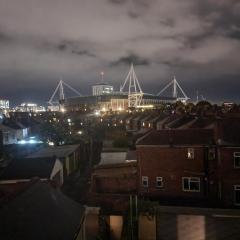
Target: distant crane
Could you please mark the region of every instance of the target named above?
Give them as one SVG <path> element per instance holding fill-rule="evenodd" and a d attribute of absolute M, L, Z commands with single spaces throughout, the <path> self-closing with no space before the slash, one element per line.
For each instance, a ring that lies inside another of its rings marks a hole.
<path fill-rule="evenodd" d="M 64 86 L 65 86 L 73 92 L 79 96 L 82 96 L 82 94 L 68 84 L 62 80 L 60 80 L 54 92 L 48 102 L 51 105 L 55 105 L 53 104 L 57 102 L 55 100 L 55 102 L 53 101 L 58 91 L 59 97 L 59 102 L 63 102 L 65 99 Z"/>
<path fill-rule="evenodd" d="M 159 96 L 169 88 L 172 86 L 173 87 L 172 92 L 172 97 L 177 99 L 177 100 L 185 102 L 189 99 L 186 94 L 181 87 L 177 81 L 175 76 L 174 75 L 174 79 L 163 88 L 157 95 Z M 182 97 L 179 97 L 178 90 L 179 89 L 180 91 L 180 95 L 181 93 Z"/>
<path fill-rule="evenodd" d="M 121 86 L 120 87 L 120 92 L 124 92 L 123 91 L 126 85 L 128 84 L 128 103 L 128 107 L 136 107 L 141 105 L 143 95 L 143 91 L 142 90 L 134 69 L 133 64 L 131 64 L 130 69 L 128 73 L 123 85 Z"/>

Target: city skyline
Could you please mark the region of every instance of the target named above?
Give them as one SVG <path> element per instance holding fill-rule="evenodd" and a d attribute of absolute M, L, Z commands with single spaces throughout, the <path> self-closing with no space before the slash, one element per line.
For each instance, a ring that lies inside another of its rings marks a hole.
<path fill-rule="evenodd" d="M 202 1 L 152 0 L 118 0 L 70 1 L 56 0 L 33 1 L 29 0 L 13 1 L 0 0 L 0 97 L 9 99 L 10 103 L 17 104 L 27 101 L 43 104 L 48 101 L 61 77 L 69 84 L 85 95 L 90 94 L 92 85 L 101 81 L 101 72 L 104 71 L 104 80 L 112 85 L 118 90 L 123 83 L 132 61 L 135 65 L 135 70 L 143 90 L 148 93 L 156 94 L 176 75 L 177 79 L 189 97 L 194 101 L 197 92 L 209 101 L 234 101 L 239 103 L 240 73 L 240 20 L 240 2 L 233 0 L 206 0 Z"/>

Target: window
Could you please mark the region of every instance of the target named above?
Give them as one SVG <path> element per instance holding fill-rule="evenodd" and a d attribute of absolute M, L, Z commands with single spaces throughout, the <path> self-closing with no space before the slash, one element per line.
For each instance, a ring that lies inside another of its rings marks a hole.
<path fill-rule="evenodd" d="M 236 168 L 240 168 L 240 152 L 234 152 L 234 167 Z"/>
<path fill-rule="evenodd" d="M 215 149 L 214 148 L 210 148 L 208 152 L 208 159 L 210 160 L 214 160 L 215 158 Z"/>
<path fill-rule="evenodd" d="M 156 187 L 158 188 L 162 188 L 163 186 L 163 178 L 161 177 L 156 177 Z"/>
<path fill-rule="evenodd" d="M 192 148 L 188 148 L 187 154 L 187 158 L 190 159 L 194 159 L 194 149 Z"/>
<path fill-rule="evenodd" d="M 9 142 L 9 132 L 5 132 L 4 135 L 4 142 L 7 143 Z"/>
<path fill-rule="evenodd" d="M 235 185 L 234 188 L 234 202 L 236 205 L 240 205 L 240 185 Z"/>
<path fill-rule="evenodd" d="M 146 176 L 142 176 L 142 183 L 143 187 L 148 187 L 148 177 Z"/>
<path fill-rule="evenodd" d="M 200 178 L 196 177 L 183 177 L 182 180 L 182 187 L 183 191 L 188 191 L 199 192 L 200 190 Z"/>

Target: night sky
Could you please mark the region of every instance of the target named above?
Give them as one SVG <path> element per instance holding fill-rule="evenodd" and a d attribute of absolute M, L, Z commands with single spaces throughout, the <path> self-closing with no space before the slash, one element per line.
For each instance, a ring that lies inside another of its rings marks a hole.
<path fill-rule="evenodd" d="M 123 82 L 132 61 L 135 65 L 135 69 L 143 91 L 150 93 L 157 93 L 175 76 L 189 97 L 196 100 L 196 91 L 209 101 L 240 101 L 240 0 L 0 0 L 0 98 L 9 98 L 11 106 L 26 101 L 30 101 L 43 104 L 48 101 L 60 77 L 84 95 L 91 93 L 91 85 L 100 81 L 100 72 L 105 71 L 104 80 L 113 85 L 117 90 Z"/>

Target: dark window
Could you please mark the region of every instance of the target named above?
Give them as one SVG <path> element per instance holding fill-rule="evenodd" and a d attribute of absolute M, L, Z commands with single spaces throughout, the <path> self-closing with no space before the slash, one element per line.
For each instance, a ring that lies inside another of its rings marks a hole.
<path fill-rule="evenodd" d="M 234 167 L 236 168 L 240 168 L 240 152 L 234 152 Z"/>
<path fill-rule="evenodd" d="M 234 188 L 234 193 L 235 203 L 236 205 L 240 205 L 240 185 L 235 185 Z"/>
<path fill-rule="evenodd" d="M 215 149 L 214 148 L 210 148 L 208 154 L 208 159 L 210 160 L 214 160 L 215 158 Z"/>
<path fill-rule="evenodd" d="M 163 186 L 163 178 L 161 177 L 156 177 L 156 187 L 158 188 L 162 188 Z"/>
<path fill-rule="evenodd" d="M 199 192 L 200 190 L 200 178 L 194 177 L 183 177 L 182 180 L 182 187 L 183 191 L 190 191 Z"/>

